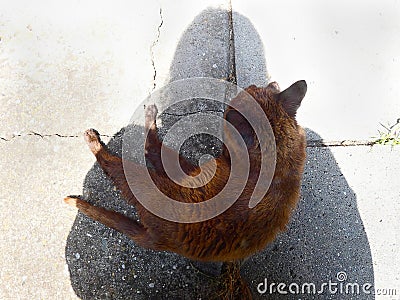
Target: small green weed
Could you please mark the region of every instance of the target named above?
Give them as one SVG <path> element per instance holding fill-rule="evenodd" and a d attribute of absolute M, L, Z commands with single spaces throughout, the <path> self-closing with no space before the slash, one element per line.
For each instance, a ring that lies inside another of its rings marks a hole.
<path fill-rule="evenodd" d="M 379 124 L 385 129 L 383 130 L 378 130 L 379 136 L 380 137 L 376 137 L 376 141 L 375 142 L 376 144 L 387 145 L 392 145 L 392 146 L 396 145 L 400 145 L 400 119 L 399 117 L 394 125 L 388 125 L 386 126 L 381 123 Z"/>

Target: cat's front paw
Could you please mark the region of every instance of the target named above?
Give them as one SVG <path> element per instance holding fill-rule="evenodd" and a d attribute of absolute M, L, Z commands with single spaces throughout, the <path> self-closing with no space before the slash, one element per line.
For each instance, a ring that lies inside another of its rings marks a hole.
<path fill-rule="evenodd" d="M 99 135 L 99 133 L 94 129 L 87 129 L 84 134 L 84 138 L 91 151 L 95 154 L 99 152 L 102 147 L 101 141 Z"/>

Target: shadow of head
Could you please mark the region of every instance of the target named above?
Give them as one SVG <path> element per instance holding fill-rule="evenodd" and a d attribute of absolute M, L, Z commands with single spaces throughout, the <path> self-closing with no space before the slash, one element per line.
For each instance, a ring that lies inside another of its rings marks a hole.
<path fill-rule="evenodd" d="M 257 290 L 258 284 L 266 278 L 279 282 L 324 282 L 335 277 L 339 271 L 347 272 L 348 276 L 358 282 L 373 282 L 372 261 L 368 242 L 357 207 L 356 196 L 348 185 L 328 148 L 309 148 L 303 186 L 302 198 L 287 232 L 280 235 L 277 240 L 263 251 L 249 259 L 242 269 L 243 275 L 253 292 L 255 298 L 263 296 Z M 65 252 L 73 289 L 81 299 L 147 299 L 151 298 L 182 299 L 199 297 L 212 298 L 218 291 L 219 264 L 198 264 L 173 253 L 152 251 L 140 248 L 125 236 L 90 219 L 79 212 L 68 236 Z M 268 79 L 261 40 L 248 18 L 236 13 L 233 14 L 235 26 L 241 26 L 242 36 L 235 36 L 235 53 L 232 57 L 231 14 L 223 9 L 207 9 L 199 14 L 187 28 L 179 41 L 171 67 L 168 81 L 200 76 L 226 79 L 233 75 L 237 77 L 239 85 L 243 87 L 251 84 L 266 85 Z M 91 203 L 135 217 L 135 210 L 125 202 L 96 163 L 89 171 L 83 184 L 83 195 Z M 160 129 L 161 137 L 181 116 L 201 111 L 210 111 L 221 116 L 225 107 L 205 99 L 196 99 L 169 108 L 160 116 L 163 125 Z M 205 152 L 216 156 L 220 145 L 215 139 L 199 135 L 182 146 L 181 153 L 195 163 Z M 142 128 L 137 126 L 129 131 L 137 137 L 133 146 L 136 151 L 131 159 L 141 161 L 143 146 Z M 122 139 L 126 127 L 112 138 L 108 145 L 109 149 L 118 156 L 122 155 Z M 242 66 L 237 75 L 233 67 L 235 61 Z M 269 296 L 277 299 L 283 297 L 275 293 Z M 373 299 L 364 295 L 359 299 Z M 88 151 L 84 147 L 78 151 Z"/>
<path fill-rule="evenodd" d="M 239 13 L 235 12 L 231 13 L 225 10 L 209 8 L 205 10 L 197 16 L 186 30 L 180 39 L 175 51 L 173 60 L 170 66 L 169 75 L 166 83 L 182 79 L 193 77 L 211 77 L 221 79 L 236 81 L 239 86 L 244 88 L 253 84 L 259 86 L 266 86 L 269 78 L 265 59 L 263 43 L 258 33 L 249 19 Z M 241 65 L 240 69 L 235 68 L 235 65 Z M 233 35 L 233 32 L 240 32 L 240 34 Z"/>

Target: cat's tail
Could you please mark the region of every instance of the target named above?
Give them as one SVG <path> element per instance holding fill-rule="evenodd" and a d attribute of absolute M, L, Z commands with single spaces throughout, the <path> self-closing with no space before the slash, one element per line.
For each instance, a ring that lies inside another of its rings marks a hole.
<path fill-rule="evenodd" d="M 219 300 L 220 299 L 225 300 L 236 299 L 245 300 L 249 300 L 253 299 L 251 291 L 248 285 L 245 280 L 241 276 L 240 271 L 241 263 L 243 262 L 237 261 L 233 261 L 231 262 L 224 262 L 222 266 L 221 274 L 220 279 L 220 290 L 217 296 Z"/>

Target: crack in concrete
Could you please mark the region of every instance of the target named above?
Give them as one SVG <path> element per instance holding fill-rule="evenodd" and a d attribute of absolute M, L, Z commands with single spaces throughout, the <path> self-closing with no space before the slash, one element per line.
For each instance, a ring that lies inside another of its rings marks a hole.
<path fill-rule="evenodd" d="M 307 140 L 307 148 L 323 148 L 332 147 L 365 146 L 373 146 L 377 144 L 375 140 L 330 140 L 332 141 L 320 139 L 316 140 Z M 42 138 L 40 139 L 56 137 L 61 138 L 81 138 L 82 134 L 67 135 L 63 134 L 56 133 L 50 134 L 44 134 L 33 131 L 28 131 L 30 132 L 19 134 L 13 134 L 10 138 L 0 137 L 0 141 L 9 142 L 19 137 L 36 136 Z M 162 113 L 166 115 L 180 117 L 195 114 L 201 112 L 210 112 L 223 113 L 223 111 L 217 110 L 207 110 L 205 111 L 201 111 L 191 112 L 183 114 L 173 114 L 164 112 Z M 114 137 L 114 135 L 100 134 L 100 136 L 110 138 Z"/>
<path fill-rule="evenodd" d="M 357 146 L 371 146 L 376 145 L 376 140 L 348 140 L 330 141 L 322 139 L 318 139 L 320 140 L 307 140 L 307 147 L 312 148 L 334 147 L 338 147 Z"/>
<path fill-rule="evenodd" d="M 43 139 L 48 137 L 49 138 L 55 137 L 64 138 L 79 138 L 83 136 L 83 134 L 67 135 L 57 133 L 49 134 L 42 134 L 34 131 L 30 131 L 26 133 L 17 134 L 13 134 L 10 138 L 0 137 L 0 140 L 7 142 L 9 142 L 17 138 L 21 137 L 23 138 L 29 136 L 35 136 L 39 137 Z M 114 136 L 103 134 L 100 135 L 100 136 L 112 138 Z"/>
<path fill-rule="evenodd" d="M 160 23 L 158 26 L 157 30 L 157 34 L 156 39 L 155 39 L 150 47 L 150 52 L 151 62 L 153 69 L 153 84 L 151 92 L 153 92 L 156 88 L 156 84 L 157 70 L 155 64 L 154 51 L 154 47 L 158 44 L 161 32 L 161 28 L 164 22 L 162 14 L 162 10 L 161 6 L 159 11 L 160 19 Z"/>
<path fill-rule="evenodd" d="M 166 112 L 162 112 L 163 115 L 165 115 L 177 117 L 182 117 L 192 115 L 199 113 L 205 113 L 209 112 L 222 113 L 223 115 L 224 111 L 223 110 L 219 110 L 207 109 L 208 110 L 203 110 L 199 111 L 189 112 L 182 114 L 177 114 Z"/>
<path fill-rule="evenodd" d="M 229 27 L 229 59 L 230 67 L 229 74 L 227 80 L 228 81 L 236 85 L 237 84 L 236 63 L 235 45 L 234 40 L 234 31 L 233 16 L 233 12 L 232 3 L 230 0 L 228 6 Z"/>

